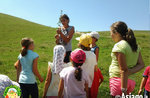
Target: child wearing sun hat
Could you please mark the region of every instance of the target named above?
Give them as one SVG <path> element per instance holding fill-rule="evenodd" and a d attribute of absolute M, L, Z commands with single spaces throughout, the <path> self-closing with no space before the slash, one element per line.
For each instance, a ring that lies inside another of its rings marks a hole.
<path fill-rule="evenodd" d="M 96 72 L 98 67 L 97 66 L 96 56 L 92 51 L 91 53 L 91 48 L 90 48 L 92 43 L 92 39 L 90 35 L 88 34 L 84 34 L 82 35 L 78 38 L 75 39 L 79 41 L 79 44 L 78 44 L 80 48 L 84 51 L 86 55 L 86 59 L 85 62 L 82 67 L 84 71 L 85 70 L 87 72 L 90 79 L 89 88 L 90 91 L 94 77 L 94 72 Z"/>
<path fill-rule="evenodd" d="M 94 78 L 91 89 L 91 98 L 97 98 L 99 87 L 101 83 L 102 83 L 104 79 L 100 69 L 98 68 L 96 72 L 94 72 Z M 96 55 L 96 59 L 98 63 L 99 52 L 99 48 L 96 44 L 96 43 L 99 39 L 100 36 L 98 32 L 94 31 L 93 31 L 89 34 L 92 38 L 92 40 L 91 51 Z"/>
<path fill-rule="evenodd" d="M 92 42 L 91 51 L 95 53 L 97 61 L 98 61 L 99 53 L 99 48 L 96 44 L 96 43 L 99 39 L 100 36 L 98 32 L 94 31 L 93 31 L 89 34 L 92 38 Z"/>

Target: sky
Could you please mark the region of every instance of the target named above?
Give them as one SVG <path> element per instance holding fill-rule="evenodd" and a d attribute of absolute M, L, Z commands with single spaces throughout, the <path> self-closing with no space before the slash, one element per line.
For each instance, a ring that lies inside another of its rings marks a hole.
<path fill-rule="evenodd" d="M 150 0 L 0 0 L 0 13 L 3 13 L 22 18 L 36 23 L 48 26 L 54 27 L 58 27 L 57 23 L 58 23 L 60 15 L 61 10 L 63 10 L 63 14 L 67 14 L 69 16 L 70 20 L 70 21 L 69 25 L 74 26 L 76 31 L 106 31 L 110 30 L 110 28 L 111 24 L 117 21 L 124 21 L 128 26 L 130 28 L 134 30 L 150 30 Z"/>

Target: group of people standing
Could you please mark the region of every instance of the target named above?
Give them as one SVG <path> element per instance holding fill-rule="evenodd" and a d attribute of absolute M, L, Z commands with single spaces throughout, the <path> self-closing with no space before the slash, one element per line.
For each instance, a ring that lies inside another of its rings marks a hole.
<path fill-rule="evenodd" d="M 55 37 L 56 39 L 56 44 L 57 44 L 54 48 L 53 53 L 54 51 L 53 58 L 53 62 L 49 62 L 48 72 L 46 80 L 44 89 L 43 98 L 47 97 L 54 98 L 63 98 L 61 97 L 68 98 L 85 98 L 90 96 L 92 98 L 96 98 L 98 93 L 98 88 L 100 84 L 103 80 L 103 77 L 100 71 L 97 66 L 97 60 L 98 56 L 96 57 L 94 53 L 98 54 L 99 49 L 95 42 L 99 39 L 99 35 L 97 32 L 93 32 L 89 35 L 85 34 L 81 36 L 78 38 L 79 42 L 78 46 L 80 47 L 72 52 L 72 48 L 71 43 L 74 32 L 74 28 L 73 26 L 69 26 L 69 17 L 66 15 L 60 16 L 60 20 L 63 25 L 63 27 L 59 28 Z M 98 72 L 100 74 L 99 78 L 96 78 L 96 83 L 93 83 L 94 77 L 94 72 Z M 93 45 L 92 52 L 90 46 Z"/>
<path fill-rule="evenodd" d="M 99 48 L 96 44 L 100 36 L 98 32 L 92 32 L 89 34 L 84 34 L 80 36 L 77 40 L 79 41 L 78 46 L 79 48 L 72 51 L 72 38 L 74 34 L 74 27 L 69 25 L 69 17 L 65 14 L 60 17 L 60 20 L 63 26 L 58 28 L 56 36 L 55 35 L 56 41 L 56 45 L 53 50 L 53 62 L 48 62 L 48 70 L 46 79 L 44 87 L 43 98 L 63 98 L 61 97 L 68 98 L 97 98 L 98 90 L 100 85 L 104 79 L 102 75 L 100 70 L 97 65 L 99 54 Z M 122 95 L 123 92 L 126 95 L 130 93 L 134 90 L 135 85 L 135 81 L 128 79 L 130 75 L 134 74 L 144 68 L 144 64 L 140 50 L 140 47 L 136 44 L 136 39 L 132 30 L 128 28 L 124 22 L 119 21 L 112 24 L 110 29 L 112 40 L 116 43 L 112 49 L 111 55 L 112 59 L 111 64 L 109 68 L 109 73 L 110 79 L 109 81 L 110 93 L 113 98 L 118 95 Z M 38 72 L 37 63 L 39 56 L 37 53 L 33 52 L 34 48 L 34 41 L 30 38 L 23 38 L 21 42 L 22 48 L 21 54 L 18 56 L 18 60 L 15 64 L 17 71 L 17 77 L 22 93 L 23 98 L 28 98 L 30 94 L 34 98 L 38 98 L 38 88 L 35 77 L 36 75 L 41 82 L 45 81 Z M 149 66 L 146 70 L 139 92 L 140 95 L 144 86 L 145 86 L 145 95 L 150 96 L 150 69 Z"/>

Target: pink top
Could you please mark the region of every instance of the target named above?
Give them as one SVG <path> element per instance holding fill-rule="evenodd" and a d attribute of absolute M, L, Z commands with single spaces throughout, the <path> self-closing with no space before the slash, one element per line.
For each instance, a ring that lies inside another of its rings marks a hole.
<path fill-rule="evenodd" d="M 149 93 L 150 91 L 150 66 L 148 66 L 144 72 L 143 75 L 143 77 L 147 77 L 146 85 L 145 86 L 145 91 L 146 89 Z"/>
<path fill-rule="evenodd" d="M 85 87 L 85 83 L 88 83 L 89 85 L 89 78 L 87 73 L 82 70 L 82 76 L 81 81 L 77 81 L 76 77 L 75 79 L 75 73 L 74 75 L 75 69 L 75 68 L 71 66 L 71 67 L 64 68 L 60 73 L 60 79 L 61 77 L 64 81 L 64 98 L 86 98 L 86 93 L 84 89 Z"/>

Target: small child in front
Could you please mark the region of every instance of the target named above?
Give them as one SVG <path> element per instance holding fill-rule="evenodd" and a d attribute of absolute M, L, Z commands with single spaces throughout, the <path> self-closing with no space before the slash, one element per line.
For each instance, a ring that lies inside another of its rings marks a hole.
<path fill-rule="evenodd" d="M 75 50 L 71 53 L 70 61 L 71 59 L 72 65 L 72 66 L 65 68 L 60 72 L 60 78 L 61 78 L 60 80 L 58 92 L 58 98 L 62 98 L 63 94 L 63 89 L 64 91 L 64 98 L 89 98 L 88 86 L 89 82 L 89 77 L 87 73 L 83 70 L 82 69 L 81 67 L 84 62 L 85 62 L 86 56 L 85 52 L 82 50 L 77 49 Z"/>

